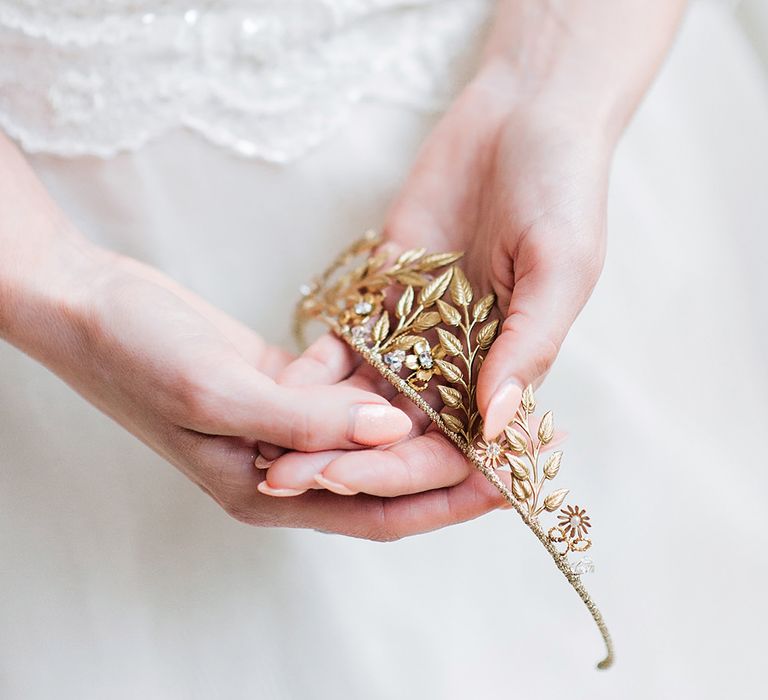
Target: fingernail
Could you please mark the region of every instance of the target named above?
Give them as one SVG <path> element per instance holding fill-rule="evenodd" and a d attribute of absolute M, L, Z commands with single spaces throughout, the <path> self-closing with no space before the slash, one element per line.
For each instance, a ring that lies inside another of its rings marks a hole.
<path fill-rule="evenodd" d="M 412 426 L 411 421 L 405 413 L 391 406 L 376 404 L 362 404 L 354 407 L 352 411 L 352 418 L 351 439 L 356 443 L 369 446 L 381 445 L 394 442 L 408 434 Z"/>
<path fill-rule="evenodd" d="M 523 389 L 513 380 L 507 380 L 500 386 L 492 397 L 487 410 L 484 422 L 483 433 L 486 440 L 496 438 L 513 419 L 521 401 Z"/>
<path fill-rule="evenodd" d="M 275 488 L 269 486 L 266 481 L 263 481 L 258 484 L 257 489 L 263 494 L 276 497 L 286 497 L 297 496 L 305 493 L 306 489 Z"/>
<path fill-rule="evenodd" d="M 267 460 L 263 455 L 258 453 L 254 460 L 254 466 L 259 469 L 267 469 L 271 466 L 272 462 L 271 460 Z"/>
<path fill-rule="evenodd" d="M 324 488 L 337 494 L 340 495 L 350 496 L 355 495 L 360 492 L 354 491 L 345 485 L 328 479 L 321 474 L 317 474 L 314 478 L 317 483 Z"/>

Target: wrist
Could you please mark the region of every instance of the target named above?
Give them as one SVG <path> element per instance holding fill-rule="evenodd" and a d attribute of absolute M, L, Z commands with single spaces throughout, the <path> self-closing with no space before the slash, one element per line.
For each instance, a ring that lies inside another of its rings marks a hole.
<path fill-rule="evenodd" d="M 609 160 L 626 123 L 626 112 L 618 102 L 605 97 L 601 99 L 570 87 L 564 88 L 556 81 L 535 81 L 521 77 L 503 60 L 489 59 L 482 65 L 466 88 L 469 98 L 482 101 L 484 114 L 495 114 L 500 126 L 513 122 L 519 127 L 526 124 L 538 132 L 547 131 L 560 134 L 567 138 L 589 143 Z"/>
<path fill-rule="evenodd" d="M 96 282 L 109 265 L 110 254 L 91 244 L 64 223 L 61 231 L 34 246 L 34 250 L 14 251 L 15 256 L 0 267 L 0 336 L 53 369 L 58 363 L 57 358 L 62 350 L 73 346 L 89 315 L 89 297 Z"/>
<path fill-rule="evenodd" d="M 581 128 L 589 130 L 591 122 L 603 131 L 606 141 L 615 144 L 656 72 L 668 49 L 685 8 L 686 0 L 618 0 L 608 3 L 603 0 L 582 0 L 572 3 L 531 3 L 524 0 L 499 0 L 481 60 L 480 81 L 491 75 L 493 80 L 504 84 L 507 99 L 519 103 L 529 103 L 540 106 L 540 111 L 564 113 Z"/>

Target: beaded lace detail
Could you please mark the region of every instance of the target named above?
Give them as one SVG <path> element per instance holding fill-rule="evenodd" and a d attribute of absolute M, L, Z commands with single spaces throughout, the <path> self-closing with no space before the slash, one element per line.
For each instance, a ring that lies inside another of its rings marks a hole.
<path fill-rule="evenodd" d="M 67 156 L 92 155 L 107 157 L 120 151 L 134 149 L 170 129 L 184 125 L 214 143 L 243 155 L 281 163 L 296 159 L 341 126 L 355 103 L 366 98 L 395 101 L 420 109 L 441 109 L 461 84 L 476 53 L 492 4 L 491 0 L 224 0 L 194 3 L 169 0 L 0 0 L 0 127 L 29 151 Z"/>

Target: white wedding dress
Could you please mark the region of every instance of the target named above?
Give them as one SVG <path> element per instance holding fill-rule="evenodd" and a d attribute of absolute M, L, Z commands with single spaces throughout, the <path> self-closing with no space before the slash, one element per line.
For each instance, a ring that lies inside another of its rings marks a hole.
<path fill-rule="evenodd" d="M 306 531 L 253 529 L 232 520 L 185 478 L 30 359 L 7 345 L 0 346 L 0 697 L 4 700 L 220 699 L 297 700 L 432 700 L 587 697 L 609 699 L 757 697 L 766 649 L 768 546 L 765 517 L 768 470 L 761 443 L 768 420 L 768 276 L 768 91 L 765 71 L 736 15 L 724 3 L 694 3 L 668 62 L 621 144 L 611 180 L 609 257 L 601 283 L 566 343 L 541 397 L 572 436 L 566 447 L 568 484 L 592 513 L 597 571 L 587 582 L 615 634 L 616 668 L 601 675 L 592 667 L 603 649 L 584 609 L 514 513 L 502 511 L 461 526 L 385 545 Z M 491 0 L 231 0 L 204 3 L 140 0 L 0 0 L 0 127 L 18 142 L 55 198 L 91 239 L 151 263 L 277 342 L 288 341 L 288 315 L 300 286 L 348 240 L 379 223 L 419 144 L 472 65 Z"/>

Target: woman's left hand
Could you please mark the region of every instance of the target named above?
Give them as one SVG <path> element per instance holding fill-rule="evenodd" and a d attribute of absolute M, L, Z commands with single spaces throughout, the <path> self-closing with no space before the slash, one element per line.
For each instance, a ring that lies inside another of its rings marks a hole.
<path fill-rule="evenodd" d="M 478 400 L 486 438 L 495 438 L 514 417 L 524 386 L 538 383 L 549 370 L 568 331 L 596 284 L 604 260 L 607 177 L 612 148 L 599 122 L 568 114 L 543 100 L 524 105 L 506 96 L 511 90 L 500 71 L 487 70 L 469 86 L 435 128 L 418 157 L 407 182 L 393 208 L 386 227 L 387 237 L 404 247 L 424 246 L 433 251 L 465 250 L 464 267 L 473 284 L 496 293 L 504 321 L 478 377 Z"/>
<path fill-rule="evenodd" d="M 513 418 L 524 386 L 538 382 L 550 367 L 565 336 L 595 284 L 604 258 L 606 177 L 610 153 L 594 126 L 565 121 L 555 114 L 504 104 L 503 86 L 482 75 L 482 81 L 471 84 L 436 127 L 418 157 L 406 185 L 392 209 L 384 233 L 398 250 L 424 246 L 433 251 L 466 250 L 464 265 L 473 284 L 496 292 L 505 321 L 479 375 L 478 398 L 487 437 L 495 437 Z M 410 437 L 390 448 L 352 453 L 332 452 L 309 454 L 290 453 L 272 463 L 263 486 L 265 492 L 283 495 L 318 486 L 315 480 L 338 493 L 392 496 L 458 485 L 474 470 L 459 452 L 416 411 L 410 412 L 415 427 Z M 376 390 L 370 373 L 360 371 L 352 381 L 364 383 L 365 390 Z M 393 404 L 408 411 L 407 398 Z"/>

